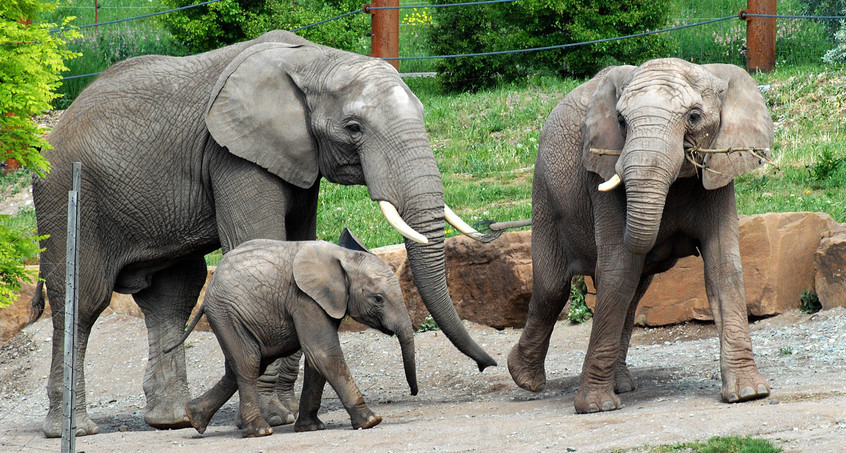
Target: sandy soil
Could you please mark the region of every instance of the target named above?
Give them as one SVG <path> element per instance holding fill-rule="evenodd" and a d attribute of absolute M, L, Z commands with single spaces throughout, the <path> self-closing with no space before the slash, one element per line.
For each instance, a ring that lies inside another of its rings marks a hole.
<path fill-rule="evenodd" d="M 330 387 L 325 392 L 321 418 L 328 429 L 314 433 L 294 433 L 292 425 L 277 427 L 271 437 L 243 440 L 234 425 L 237 396 L 222 409 L 203 436 L 192 429 L 156 431 L 143 424 L 144 397 L 142 387 L 147 345 L 143 320 L 121 314 L 101 318 L 93 330 L 87 363 L 89 413 L 101 426 L 101 434 L 76 439 L 78 452 L 193 451 L 213 452 L 252 451 L 388 452 L 473 451 L 624 451 L 654 445 L 704 440 L 715 435 L 749 435 L 770 439 L 786 451 L 823 452 L 846 451 L 846 309 L 837 309 L 810 315 L 793 312 L 752 323 L 752 332 L 758 366 L 773 386 L 771 398 L 740 404 L 724 404 L 719 399 L 718 345 L 713 325 L 691 324 L 668 328 L 636 330 L 629 362 L 640 388 L 623 396 L 624 408 L 614 412 L 576 416 L 573 403 L 591 324 L 558 323 L 547 360 L 548 385 L 545 391 L 534 395 L 515 387 L 505 367 L 506 356 L 519 335 L 520 329 L 497 330 L 468 323 L 471 334 L 500 364 L 481 373 L 438 332 L 418 333 L 416 339 L 420 393 L 412 398 L 405 383 L 397 340 L 373 331 L 340 334 L 347 359 L 369 405 L 384 421 L 372 430 L 351 430 L 348 416 Z M 60 439 L 44 439 L 40 426 L 46 411 L 46 382 L 49 364 L 51 321 L 40 320 L 0 347 L 0 451 L 59 451 Z M 213 334 L 195 331 L 188 341 L 187 358 L 192 395 L 197 395 L 215 382 L 223 372 L 222 356 Z"/>

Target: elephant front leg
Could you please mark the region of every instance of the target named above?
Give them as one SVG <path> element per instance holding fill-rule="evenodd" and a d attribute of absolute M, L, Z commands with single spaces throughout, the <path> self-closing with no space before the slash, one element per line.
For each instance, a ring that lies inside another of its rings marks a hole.
<path fill-rule="evenodd" d="M 294 391 L 295 383 L 299 373 L 299 363 L 303 352 L 299 351 L 292 355 L 276 360 L 268 366 L 259 378 L 257 383 L 259 399 L 259 405 L 262 416 L 271 426 L 283 425 L 292 423 L 297 419 L 298 409 L 298 403 Z"/>
<path fill-rule="evenodd" d="M 162 352 L 165 346 L 178 342 L 182 335 L 185 325 L 196 302 L 207 275 L 205 263 L 201 257 L 197 259 L 184 261 L 175 266 L 156 273 L 153 277 L 151 286 L 133 296 L 144 314 L 148 332 L 149 356 L 143 386 L 147 402 L 145 416 L 145 422 L 150 426 L 161 429 L 176 429 L 192 426 L 185 412 L 185 404 L 190 399 L 185 364 L 185 349 L 181 346 L 166 354 Z"/>
<path fill-rule="evenodd" d="M 319 406 L 319 401 L 315 401 L 316 390 L 319 380 L 313 378 L 313 374 L 318 374 L 324 377 L 334 389 L 351 419 L 351 424 L 354 429 L 365 429 L 374 427 L 381 422 L 382 418 L 374 413 L 368 408 L 360 391 L 353 380 L 345 361 L 338 337 L 336 333 L 329 338 L 330 334 L 316 335 L 314 331 L 306 334 L 300 331 L 300 322 L 297 326 L 302 348 L 305 354 L 307 367 L 313 367 L 309 374 L 312 379 L 308 382 L 304 382 L 304 388 L 303 399 L 309 406 L 301 409 L 316 413 L 315 405 Z M 316 331 L 321 329 L 312 329 Z"/>
<path fill-rule="evenodd" d="M 642 276 L 634 297 L 628 309 L 620 341 L 620 348 L 615 369 L 615 393 L 619 394 L 634 391 L 637 387 L 637 382 L 632 375 L 627 366 L 626 362 L 632 334 L 636 310 L 640 300 L 643 296 L 651 283 L 653 276 Z"/>
<path fill-rule="evenodd" d="M 600 256 L 597 265 L 597 274 L 595 280 L 597 291 L 597 301 L 594 314 L 590 340 L 581 375 L 577 394 L 574 405 L 577 413 L 589 413 L 614 410 L 621 408 L 621 401 L 615 393 L 622 344 L 629 307 L 635 304 L 634 299 L 643 265 L 643 257 L 622 252 L 617 254 Z"/>
<path fill-rule="evenodd" d="M 758 371 L 754 359 L 748 327 L 746 300 L 735 215 L 717 240 L 703 241 L 702 254 L 704 263 L 706 290 L 720 338 L 720 363 L 722 383 L 721 397 L 724 401 L 734 403 L 767 397 L 771 391 L 768 382 Z"/>
<path fill-rule="evenodd" d="M 533 293 L 529 304 L 526 324 L 517 343 L 510 351 L 507 362 L 509 372 L 516 384 L 523 389 L 534 392 L 542 391 L 546 384 L 546 377 L 544 364 L 554 326 L 567 300 L 572 274 L 567 271 L 568 265 L 564 258 L 556 239 L 543 230 L 544 223 L 536 221 L 537 229 L 532 232 L 532 240 L 534 244 L 532 250 L 533 272 Z"/>

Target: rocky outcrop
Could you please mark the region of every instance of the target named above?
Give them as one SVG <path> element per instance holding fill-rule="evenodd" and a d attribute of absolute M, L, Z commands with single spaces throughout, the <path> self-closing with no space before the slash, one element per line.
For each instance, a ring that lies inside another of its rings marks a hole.
<path fill-rule="evenodd" d="M 819 247 L 814 255 L 814 264 L 816 269 L 815 280 L 815 290 L 824 310 L 836 307 L 846 307 L 846 226 L 842 225 L 839 230 L 831 232 L 823 237 Z"/>
<path fill-rule="evenodd" d="M 772 213 L 752 216 L 740 216 L 740 245 L 749 315 L 769 316 L 800 307 L 799 295 L 806 290 L 816 290 L 824 308 L 846 306 L 846 225 L 837 223 L 829 215 L 818 213 Z M 497 328 L 522 327 L 525 323 L 527 307 L 532 294 L 531 231 L 505 233 L 494 242 L 483 244 L 462 236 L 447 239 L 445 243 L 446 275 L 452 297 L 461 318 Z M 692 320 L 709 321 L 713 319 L 705 292 L 702 261 L 700 257 L 687 257 L 666 273 L 657 275 L 638 308 L 635 319 L 639 325 L 658 326 L 674 324 Z M 414 285 L 403 245 L 375 248 L 374 253 L 387 261 L 398 275 L 415 328 L 429 315 Z M 0 339 L 4 340 L 14 335 L 29 318 L 29 306 L 33 289 L 31 284 L 12 307 L 0 309 Z M 116 294 L 106 314 L 116 312 L 143 316 L 130 296 Z M 358 331 L 366 327 L 346 319 L 341 329 Z M 198 329 L 207 330 L 208 326 L 203 320 Z M 589 291 L 595 293 L 588 277 Z M 595 302 L 589 293 L 588 304 Z"/>
<path fill-rule="evenodd" d="M 824 234 L 840 227 L 830 216 L 820 213 L 769 213 L 767 214 L 740 217 L 740 245 L 748 310 L 751 316 L 769 316 L 800 307 L 799 295 L 804 291 L 814 289 L 815 273 L 814 257 Z M 704 270 L 701 257 L 689 257 L 679 261 L 675 267 L 664 273 L 655 276 L 652 284 L 639 305 L 635 320 L 639 325 L 656 326 L 674 324 L 691 320 L 709 321 L 713 319 L 704 286 Z"/>
<path fill-rule="evenodd" d="M 532 290 L 531 231 L 519 231 L 505 234 L 493 242 L 484 244 L 464 236 L 451 237 L 445 241 L 446 276 L 451 295 L 459 316 L 463 319 L 498 328 L 524 326 L 526 313 Z M 414 326 L 418 326 L 429 315 L 414 284 L 410 267 L 406 258 L 404 248 L 390 252 L 395 255 L 388 258 L 399 278 Z M 373 252 L 385 259 L 380 249 Z"/>

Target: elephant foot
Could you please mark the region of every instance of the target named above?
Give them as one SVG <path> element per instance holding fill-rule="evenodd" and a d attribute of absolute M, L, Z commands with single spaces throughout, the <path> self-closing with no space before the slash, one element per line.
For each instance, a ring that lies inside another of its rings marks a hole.
<path fill-rule="evenodd" d="M 43 431 L 46 438 L 58 438 L 62 437 L 62 410 L 51 410 L 48 414 L 43 424 Z M 75 435 L 78 437 L 82 436 L 98 434 L 100 429 L 97 424 L 91 420 L 86 412 L 76 412 L 75 417 L 76 431 Z"/>
<path fill-rule="evenodd" d="M 196 399 L 188 402 L 184 408 L 184 412 L 191 426 L 194 427 L 201 435 L 205 432 L 213 414 L 211 414 L 203 408 L 201 403 Z"/>
<path fill-rule="evenodd" d="M 515 383 L 520 387 L 526 390 L 534 392 L 539 392 L 544 389 L 546 382 L 545 370 L 542 362 L 539 366 L 526 360 L 526 355 L 522 354 L 518 344 L 513 347 L 509 354 L 507 361 L 508 369 Z"/>
<path fill-rule="evenodd" d="M 730 403 L 734 403 L 748 401 L 767 397 L 770 393 L 770 388 L 766 379 L 753 369 L 752 371 L 742 372 L 727 372 L 723 374 L 721 395 L 724 401 Z"/>
<path fill-rule="evenodd" d="M 352 423 L 353 429 L 368 429 L 374 427 L 380 423 L 381 423 L 382 419 L 380 416 L 374 414 L 370 414 L 364 423 L 356 423 L 354 420 Z"/>
<path fill-rule="evenodd" d="M 147 409 L 145 413 L 145 422 L 150 426 L 159 429 L 180 429 L 193 426 L 186 412 L 186 406 L 185 402 L 175 401 L 167 404 L 160 404 Z"/>
<path fill-rule="evenodd" d="M 625 364 L 618 366 L 615 372 L 615 384 L 614 391 L 618 394 L 630 392 L 636 390 L 638 386 L 637 382 L 631 374 Z"/>
<path fill-rule="evenodd" d="M 261 415 L 268 424 L 272 426 L 284 425 L 293 423 L 297 420 L 298 412 L 298 402 L 293 397 L 289 398 L 280 398 L 276 392 L 263 392 L 259 393 L 259 402 Z"/>
<path fill-rule="evenodd" d="M 295 432 L 302 432 L 324 430 L 326 426 L 316 417 L 308 418 L 304 419 L 303 417 L 298 418 L 295 424 Z"/>
<path fill-rule="evenodd" d="M 245 425 L 241 430 L 242 437 L 246 438 L 249 437 L 259 437 L 268 436 L 272 434 L 273 430 L 267 422 L 262 418 L 257 418 L 245 424 Z"/>
<path fill-rule="evenodd" d="M 586 413 L 592 413 L 616 410 L 622 407 L 621 401 L 612 390 L 610 387 L 603 390 L 591 389 L 593 390 L 582 390 L 586 386 L 580 385 L 580 389 L 577 393 L 574 405 L 576 412 L 581 414 Z"/>

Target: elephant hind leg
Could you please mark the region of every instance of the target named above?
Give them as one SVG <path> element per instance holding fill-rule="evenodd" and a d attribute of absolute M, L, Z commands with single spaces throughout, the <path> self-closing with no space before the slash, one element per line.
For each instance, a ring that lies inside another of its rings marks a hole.
<path fill-rule="evenodd" d="M 257 383 L 260 411 L 264 419 L 272 426 L 294 423 L 298 416 L 299 404 L 293 389 L 299 373 L 300 359 L 303 351 L 299 351 L 290 356 L 278 359 L 270 364 L 258 379 Z"/>
<path fill-rule="evenodd" d="M 47 277 L 48 298 L 51 302 L 53 331 L 51 368 L 47 385 L 49 405 L 48 413 L 42 427 L 45 436 L 49 438 L 61 437 L 62 433 L 63 414 L 64 344 L 65 315 L 63 306 L 65 298 L 64 292 L 65 284 L 63 270 L 54 270 Z M 86 408 L 85 359 L 90 332 L 97 318 L 109 304 L 111 292 L 103 288 L 97 294 L 84 290 L 93 286 L 82 286 L 80 290 L 77 318 L 76 348 L 74 401 L 75 409 L 76 436 L 93 435 L 99 433 L 99 427 L 89 416 Z M 80 274 L 80 281 L 85 281 L 84 276 Z"/>
<path fill-rule="evenodd" d="M 144 314 L 148 332 L 149 356 L 143 387 L 147 401 L 145 419 L 148 425 L 161 429 L 176 429 L 192 426 L 185 412 L 185 403 L 190 399 L 185 364 L 185 348 L 179 347 L 164 355 L 163 350 L 165 346 L 176 343 L 181 337 L 188 319 L 206 279 L 207 271 L 203 256 L 182 260 L 169 268 L 159 271 L 154 274 L 149 287 L 137 293 L 133 297 Z"/>
<path fill-rule="evenodd" d="M 560 247 L 545 234 L 533 232 L 532 238 L 533 278 L 533 292 L 529 305 L 526 325 L 517 343 L 510 351 L 507 362 L 509 371 L 515 383 L 522 388 L 534 392 L 542 391 L 546 384 L 544 363 L 548 351 L 550 338 L 555 324 L 568 298 L 570 285 L 573 274 L 560 252 Z"/>
<path fill-rule="evenodd" d="M 190 401 L 185 406 L 185 412 L 191 425 L 201 434 L 204 433 L 213 416 L 234 394 L 238 388 L 234 373 L 227 359 L 225 373 L 215 386 L 207 391 L 201 396 Z"/>
<path fill-rule="evenodd" d="M 620 348 L 615 369 L 615 393 L 619 394 L 634 391 L 637 387 L 637 382 L 632 375 L 627 366 L 626 360 L 632 334 L 636 310 L 639 303 L 649 286 L 653 278 L 652 274 L 641 278 L 633 299 L 629 307 L 626 317 L 620 342 Z"/>

